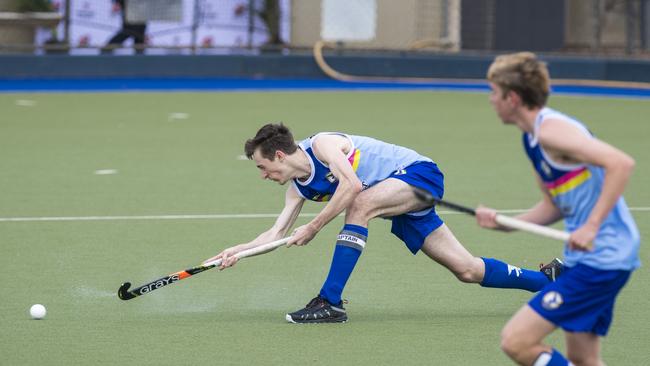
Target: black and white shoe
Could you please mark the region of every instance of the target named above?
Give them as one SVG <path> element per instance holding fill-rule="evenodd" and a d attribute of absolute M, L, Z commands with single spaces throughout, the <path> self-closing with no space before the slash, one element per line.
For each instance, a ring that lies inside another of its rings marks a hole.
<path fill-rule="evenodd" d="M 560 276 L 564 269 L 564 264 L 559 258 L 555 258 L 550 262 L 546 265 L 540 264 L 540 270 L 551 282 L 555 282 L 558 276 Z"/>
<path fill-rule="evenodd" d="M 346 310 L 342 307 L 343 301 L 335 306 L 319 295 L 313 299 L 302 309 L 292 313 L 286 314 L 286 320 L 290 323 L 302 324 L 311 323 L 342 323 L 347 321 L 347 317 Z"/>

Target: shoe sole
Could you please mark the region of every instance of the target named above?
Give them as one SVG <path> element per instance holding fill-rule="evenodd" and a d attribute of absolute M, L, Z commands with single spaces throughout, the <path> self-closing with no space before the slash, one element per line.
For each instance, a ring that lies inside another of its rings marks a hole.
<path fill-rule="evenodd" d="M 292 317 L 288 314 L 286 314 L 285 317 L 286 321 L 292 324 L 309 324 L 330 323 L 346 323 L 348 319 L 346 318 L 341 320 L 335 319 L 337 320 L 315 320 L 299 321 L 294 321 Z"/>

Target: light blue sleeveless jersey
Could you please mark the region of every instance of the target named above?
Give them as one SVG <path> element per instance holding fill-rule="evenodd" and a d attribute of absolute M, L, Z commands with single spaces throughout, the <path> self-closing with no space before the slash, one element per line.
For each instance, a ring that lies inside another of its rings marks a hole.
<path fill-rule="evenodd" d="M 394 172 L 405 168 L 417 162 L 432 162 L 432 160 L 410 149 L 378 140 L 368 137 L 349 135 L 338 133 L 320 133 L 304 140 L 299 143 L 299 147 L 307 154 L 312 168 L 310 177 L 304 181 L 293 179 L 294 186 L 303 198 L 315 201 L 327 201 L 333 194 L 338 184 L 338 180 L 333 175 L 328 167 L 316 158 L 312 149 L 312 142 L 319 136 L 325 134 L 334 134 L 343 136 L 349 139 L 351 143 L 351 148 L 347 157 L 353 169 L 365 188 L 372 186 L 386 179 Z"/>
<path fill-rule="evenodd" d="M 524 133 L 523 138 L 524 147 L 533 165 L 552 197 L 555 204 L 563 214 L 566 230 L 572 232 L 584 224 L 588 218 L 599 197 L 603 185 L 605 173 L 603 168 L 586 164 L 567 165 L 552 161 L 539 144 L 537 135 L 541 124 L 549 118 L 565 121 L 576 126 L 587 135 L 593 136 L 581 122 L 549 108 L 543 108 L 538 115 L 534 127 L 534 133 Z M 579 263 L 601 270 L 633 270 L 640 265 L 638 253 L 640 242 L 639 232 L 623 197 L 620 197 L 610 213 L 604 220 L 594 241 L 594 250 L 589 252 L 569 250 L 566 244 L 564 251 L 566 265 L 572 267 Z"/>

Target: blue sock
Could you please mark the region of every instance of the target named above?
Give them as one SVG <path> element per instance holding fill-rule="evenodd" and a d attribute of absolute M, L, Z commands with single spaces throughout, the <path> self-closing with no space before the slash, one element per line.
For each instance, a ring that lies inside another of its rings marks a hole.
<path fill-rule="evenodd" d="M 538 357 L 533 364 L 533 366 L 569 366 L 573 365 L 560 353 L 555 349 L 553 349 L 551 354 L 546 352 L 542 352 Z"/>
<path fill-rule="evenodd" d="M 518 268 L 510 265 L 498 260 L 490 258 L 481 258 L 485 264 L 485 272 L 484 277 L 480 285 L 484 287 L 503 288 L 511 288 L 522 289 L 534 292 L 541 290 L 547 284 L 551 282 L 542 272 Z"/>
<path fill-rule="evenodd" d="M 338 237 L 328 276 L 320 292 L 320 296 L 324 298 L 332 304 L 337 305 L 341 302 L 341 296 L 346 283 L 350 276 L 361 254 L 366 242 L 368 234 L 368 229 L 364 227 L 356 225 L 346 224 L 343 228 Z"/>

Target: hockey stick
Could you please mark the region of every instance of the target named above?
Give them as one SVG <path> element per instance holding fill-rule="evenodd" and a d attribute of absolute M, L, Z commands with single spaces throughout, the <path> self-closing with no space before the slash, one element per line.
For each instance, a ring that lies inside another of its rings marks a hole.
<path fill-rule="evenodd" d="M 148 293 L 152 291 L 197 274 L 221 265 L 222 259 L 217 260 L 171 274 L 145 284 L 139 287 L 129 291 L 131 284 L 130 282 L 126 282 L 121 285 L 118 291 L 119 298 L 123 300 L 129 300 Z M 235 256 L 239 259 L 267 252 L 283 245 L 287 243 L 290 237 L 288 237 L 239 252 Z"/>
<path fill-rule="evenodd" d="M 561 241 L 568 241 L 570 234 L 566 232 L 540 225 L 499 214 L 497 214 L 495 219 L 498 224 L 508 228 L 524 231 L 541 236 Z M 475 216 L 477 212 L 473 209 L 465 206 L 435 198 L 427 191 L 416 189 L 415 192 L 418 197 L 422 200 L 433 205 L 439 205 L 464 213 Z"/>

